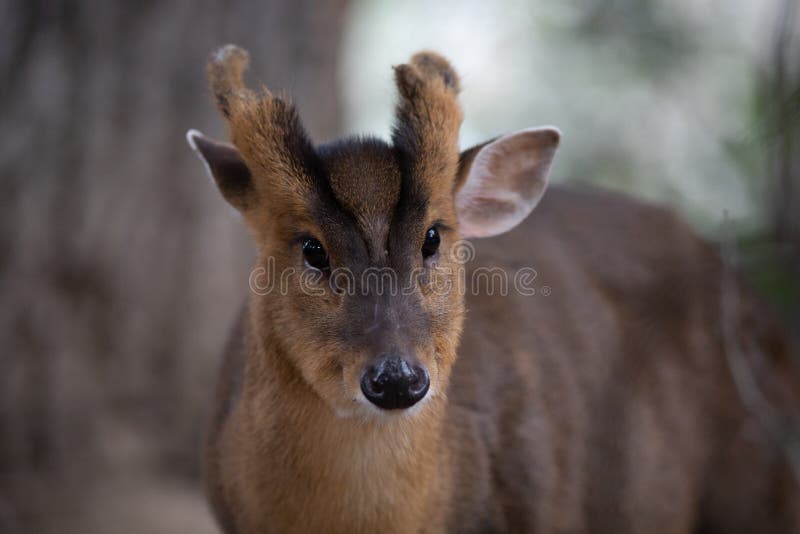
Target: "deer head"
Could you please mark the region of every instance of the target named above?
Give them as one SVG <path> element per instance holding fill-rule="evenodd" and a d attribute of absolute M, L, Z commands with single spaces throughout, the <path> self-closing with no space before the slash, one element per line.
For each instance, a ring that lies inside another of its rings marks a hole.
<path fill-rule="evenodd" d="M 559 141 L 559 132 L 553 128 L 530 129 L 508 135 L 459 153 L 458 136 L 463 114 L 458 101 L 459 77 L 446 59 L 432 52 L 420 52 L 394 70 L 399 96 L 391 144 L 373 138 L 350 138 L 317 147 L 311 143 L 292 104 L 264 89 L 258 92 L 246 88 L 241 79 L 248 60 L 247 52 L 228 45 L 212 56 L 208 68 L 211 90 L 229 129 L 232 145 L 215 141 L 192 129 L 187 140 L 204 162 L 225 199 L 240 212 L 256 239 L 259 266 L 267 267 L 265 277 L 282 281 L 280 289 L 251 297 L 252 321 L 260 350 L 280 360 L 339 416 L 385 414 L 442 397 L 454 361 L 464 310 L 458 259 L 450 251 L 464 237 L 487 237 L 510 230 L 530 213 L 544 193 L 548 171 Z"/>

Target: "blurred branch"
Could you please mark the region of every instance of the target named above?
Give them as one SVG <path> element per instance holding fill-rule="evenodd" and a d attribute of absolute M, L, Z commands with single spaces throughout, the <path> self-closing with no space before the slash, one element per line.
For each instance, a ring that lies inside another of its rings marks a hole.
<path fill-rule="evenodd" d="M 800 122 L 800 72 L 791 68 L 800 57 L 795 48 L 795 27 L 797 23 L 797 0 L 783 0 L 778 15 L 772 51 L 772 67 L 766 81 L 769 97 L 767 119 L 769 123 L 766 131 L 774 132 L 774 139 L 770 146 L 769 174 L 772 178 L 773 234 L 779 240 L 788 241 L 800 247 L 800 219 L 798 207 L 800 200 L 800 184 L 798 184 L 798 172 L 800 172 L 800 146 L 798 142 L 798 126 Z"/>
<path fill-rule="evenodd" d="M 764 389 L 759 385 L 758 370 L 763 371 L 764 378 L 773 384 L 787 377 L 776 376 L 779 372 L 763 344 L 753 338 L 757 336 L 752 330 L 742 326 L 744 316 L 747 312 L 742 304 L 741 289 L 734 276 L 734 268 L 738 263 L 738 254 L 735 238 L 726 231 L 729 221 L 726 214 L 723 220 L 722 256 L 723 263 L 720 287 L 720 324 L 724 351 L 737 393 L 745 409 L 752 417 L 754 421 L 764 429 L 768 437 L 779 449 L 790 467 L 795 480 L 800 486 L 800 415 L 792 402 L 773 403 L 766 392 L 778 395 L 784 388 L 779 386 L 770 390 Z"/>

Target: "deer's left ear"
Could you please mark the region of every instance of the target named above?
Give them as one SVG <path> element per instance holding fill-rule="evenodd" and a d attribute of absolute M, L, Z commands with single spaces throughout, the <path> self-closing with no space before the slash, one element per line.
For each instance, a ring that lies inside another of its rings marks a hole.
<path fill-rule="evenodd" d="M 545 127 L 528 129 L 506 135 L 495 140 L 464 151 L 461 155 L 456 185 L 455 202 L 460 230 L 463 236 L 475 238 L 495 236 L 512 229 L 528 216 L 543 196 L 548 182 L 548 173 L 560 140 L 560 132 L 556 128 Z"/>
<path fill-rule="evenodd" d="M 244 212 L 252 203 L 255 196 L 255 190 L 250 171 L 237 149 L 232 145 L 215 141 L 205 136 L 197 130 L 189 130 L 186 135 L 187 141 L 204 163 L 207 171 L 217 185 L 224 198 L 232 205 L 240 211 Z"/>

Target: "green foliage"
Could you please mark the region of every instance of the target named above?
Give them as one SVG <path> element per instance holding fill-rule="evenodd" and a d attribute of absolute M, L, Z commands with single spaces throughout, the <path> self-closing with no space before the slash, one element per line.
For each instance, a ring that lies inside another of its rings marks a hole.
<path fill-rule="evenodd" d="M 783 318 L 790 326 L 800 318 L 800 257 L 793 253 L 792 249 L 784 244 L 776 243 L 767 236 L 762 234 L 749 236 L 741 240 L 737 247 L 741 261 L 739 266 L 743 274 L 750 284 L 762 295 L 768 299 Z"/>

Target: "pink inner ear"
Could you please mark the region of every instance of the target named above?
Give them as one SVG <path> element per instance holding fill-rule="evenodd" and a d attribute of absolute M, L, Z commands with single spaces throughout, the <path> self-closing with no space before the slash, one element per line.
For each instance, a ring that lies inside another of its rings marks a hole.
<path fill-rule="evenodd" d="M 560 132 L 554 128 L 535 128 L 509 134 L 483 147 L 475 157 L 464 184 L 456 195 L 456 205 L 462 236 L 467 237 L 488 237 L 506 232 L 514 227 L 527 217 L 542 197 L 547 185 L 548 172 L 560 139 Z"/>

